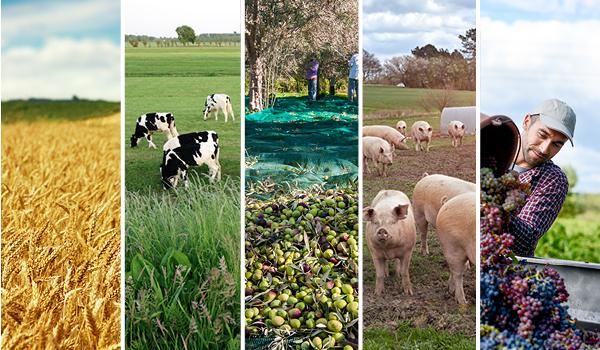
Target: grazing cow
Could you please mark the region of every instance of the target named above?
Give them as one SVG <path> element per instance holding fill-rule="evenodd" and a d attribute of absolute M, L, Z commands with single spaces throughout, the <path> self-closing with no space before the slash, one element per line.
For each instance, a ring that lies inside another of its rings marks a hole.
<path fill-rule="evenodd" d="M 148 146 L 156 149 L 156 145 L 152 141 L 152 134 L 156 132 L 162 132 L 166 133 L 168 140 L 178 135 L 175 124 L 175 119 L 172 113 L 146 113 L 137 118 L 135 131 L 130 140 L 131 142 L 131 147 L 137 147 L 139 139 L 146 138 L 149 144 Z"/>
<path fill-rule="evenodd" d="M 218 135 L 214 132 L 203 132 L 207 134 L 207 140 L 200 142 L 196 142 L 200 138 L 192 138 L 196 140 L 189 143 L 183 143 L 179 139 L 180 144 L 177 148 L 169 149 L 164 152 L 163 159 L 160 169 L 164 188 L 168 189 L 172 187 L 176 187 L 179 181 L 182 180 L 186 188 L 189 184 L 187 171 L 190 166 L 200 166 L 204 164 L 208 166 L 210 180 L 221 179 L 221 170 L 219 162 L 219 156 Z M 200 131 L 199 135 L 204 134 Z"/>
<path fill-rule="evenodd" d="M 162 173 L 162 166 L 165 162 L 165 158 L 168 152 L 173 149 L 180 147 L 183 145 L 201 144 L 209 141 L 209 139 L 218 142 L 218 134 L 214 131 L 203 131 L 199 132 L 193 132 L 179 135 L 166 141 L 163 147 L 163 159 L 161 165 L 161 175 Z"/>
<path fill-rule="evenodd" d="M 230 97 L 225 94 L 212 94 L 206 97 L 205 106 L 203 113 L 203 119 L 207 120 L 210 114 L 215 114 L 215 120 L 218 120 L 218 112 L 222 111 L 225 116 L 225 122 L 227 122 L 229 112 L 231 115 L 233 120 L 235 120 L 234 114 L 232 106 Z"/>

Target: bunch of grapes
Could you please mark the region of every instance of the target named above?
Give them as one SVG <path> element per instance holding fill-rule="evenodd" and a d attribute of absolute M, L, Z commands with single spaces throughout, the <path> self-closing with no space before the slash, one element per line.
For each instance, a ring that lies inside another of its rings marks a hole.
<path fill-rule="evenodd" d="M 481 299 L 481 349 L 596 349 L 600 344 L 597 335 L 586 336 L 575 327 L 575 322 L 569 315 L 565 303 L 569 297 L 562 279 L 554 269 L 546 268 L 540 271 L 526 267 L 515 260 L 511 250 L 513 236 L 505 232 L 510 219 L 524 204 L 529 190 L 528 185 L 519 183 L 517 172 L 510 172 L 500 177 L 495 177 L 490 169 L 484 168 L 481 172 Z"/>

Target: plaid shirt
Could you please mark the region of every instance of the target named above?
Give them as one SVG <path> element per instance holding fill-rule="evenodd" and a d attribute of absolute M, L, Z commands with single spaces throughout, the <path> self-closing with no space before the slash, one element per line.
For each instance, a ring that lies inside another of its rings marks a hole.
<path fill-rule="evenodd" d="M 524 172 L 519 175 L 519 179 L 521 183 L 531 183 L 531 193 L 527 199 L 526 203 L 516 217 L 511 218 L 508 231 L 514 236 L 513 252 L 518 256 L 529 257 L 533 256 L 538 241 L 548 230 L 556 218 L 566 197 L 568 190 L 568 179 L 561 169 L 552 162 L 547 161 L 534 168 Z"/>

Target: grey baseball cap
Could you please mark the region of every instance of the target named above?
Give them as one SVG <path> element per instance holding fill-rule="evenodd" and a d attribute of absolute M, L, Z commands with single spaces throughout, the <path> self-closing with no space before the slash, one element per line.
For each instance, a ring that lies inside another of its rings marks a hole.
<path fill-rule="evenodd" d="M 565 135 L 573 145 L 574 132 L 576 121 L 576 116 L 572 108 L 564 102 L 557 99 L 549 99 L 542 102 L 530 115 L 531 116 L 539 115 L 541 122 L 549 128 L 557 131 Z"/>

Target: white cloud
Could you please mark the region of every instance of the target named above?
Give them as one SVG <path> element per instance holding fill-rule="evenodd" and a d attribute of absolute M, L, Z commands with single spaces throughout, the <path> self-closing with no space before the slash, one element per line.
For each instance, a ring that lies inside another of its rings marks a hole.
<path fill-rule="evenodd" d="M 562 17 L 579 13 L 583 14 L 592 12 L 597 13 L 600 11 L 600 2 L 593 0 L 530 0 L 526 1 L 518 0 L 492 0 L 491 2 L 504 7 L 511 7 L 521 11 L 530 12 L 537 14 L 545 13 L 546 14 L 560 14 Z"/>
<path fill-rule="evenodd" d="M 49 98 L 69 98 L 75 94 L 82 98 L 86 98 L 116 100 L 120 100 L 120 47 L 112 42 L 88 39 L 81 40 L 63 39 L 54 38 L 47 41 L 42 48 L 22 47 L 16 47 L 5 49 L 2 55 L 2 100 L 21 98 L 38 97 Z"/>
<path fill-rule="evenodd" d="M 458 36 L 465 33 L 469 28 L 475 27 L 475 8 L 474 3 L 470 7 L 470 0 L 450 2 L 442 2 L 434 0 L 410 3 L 403 0 L 399 0 L 386 3 L 371 4 L 370 12 L 363 13 L 363 39 L 365 50 L 375 54 L 381 61 L 396 56 L 410 54 L 411 50 L 418 46 L 424 46 L 428 44 L 432 44 L 439 48 L 443 48 L 448 50 L 461 49 L 461 43 Z"/>
<path fill-rule="evenodd" d="M 363 20 L 364 26 L 367 32 L 380 32 L 384 31 L 407 32 L 415 32 L 430 31 L 438 29 L 455 29 L 463 30 L 469 26 L 464 19 L 457 15 L 451 15 L 445 16 L 437 15 L 433 15 L 425 13 L 413 13 L 395 14 L 388 12 L 379 12 L 377 13 L 367 14 L 363 15 Z"/>
<path fill-rule="evenodd" d="M 365 33 L 363 37 L 367 51 L 376 53 L 378 58 L 382 61 L 395 56 L 408 55 L 417 46 L 423 46 L 430 43 L 439 48 L 455 48 L 457 39 L 457 35 L 443 31 L 432 31 L 423 33 L 421 32 L 408 33 L 396 32 L 389 32 Z"/>
<path fill-rule="evenodd" d="M 67 33 L 76 34 L 88 30 L 104 28 L 108 25 L 118 25 L 120 13 L 120 2 L 113 0 L 89 0 L 91 1 L 59 2 L 37 2 L 33 3 L 2 6 L 2 46 L 13 45 L 29 38 L 48 38 Z"/>
<path fill-rule="evenodd" d="M 216 3 L 211 2 L 188 0 L 155 1 L 139 0 L 128 0 L 123 2 L 123 11 L 124 15 L 123 30 L 124 34 L 130 34 L 173 37 L 177 36 L 175 29 L 182 25 L 187 25 L 193 28 L 197 34 L 204 33 L 224 33 L 241 32 L 240 0 L 222 0 Z"/>
<path fill-rule="evenodd" d="M 598 85 L 600 74 L 597 66 L 600 61 L 600 36 L 591 33 L 600 33 L 600 21 L 563 22 L 553 21 L 540 22 L 518 21 L 510 24 L 483 17 L 480 22 L 481 43 L 480 50 L 481 74 L 481 97 L 482 111 L 494 114 L 507 114 L 513 116 L 522 116 L 545 98 L 556 97 L 568 102 L 576 112 L 585 110 L 593 99 L 597 101 L 600 96 Z"/>

